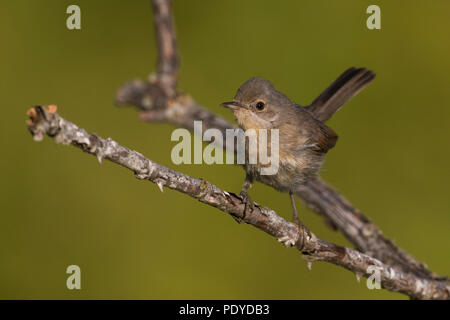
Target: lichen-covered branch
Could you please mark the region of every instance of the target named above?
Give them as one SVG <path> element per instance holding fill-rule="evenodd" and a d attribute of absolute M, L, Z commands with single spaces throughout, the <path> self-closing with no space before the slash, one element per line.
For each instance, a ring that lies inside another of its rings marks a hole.
<path fill-rule="evenodd" d="M 241 197 L 233 193 L 224 191 L 212 184 L 202 179 L 194 178 L 160 165 L 148 159 L 141 154 L 122 146 L 110 138 L 104 139 L 88 132 L 58 115 L 56 106 L 51 105 L 46 107 L 36 106 L 28 111 L 29 120 L 28 128 L 35 140 L 40 141 L 46 135 L 52 137 L 55 142 L 75 146 L 90 154 L 96 156 L 99 160 L 106 159 L 131 170 L 137 178 L 151 181 L 157 184 L 161 191 L 165 187 L 182 192 L 204 203 L 214 207 L 235 217 L 239 218 L 278 239 L 289 239 L 294 247 L 303 253 L 304 259 L 311 263 L 315 261 L 326 261 L 343 267 L 355 273 L 359 279 L 361 275 L 370 277 L 374 272 L 378 272 L 381 285 L 388 290 L 403 293 L 415 299 L 449 299 L 450 287 L 448 282 L 429 279 L 391 267 L 374 258 L 355 250 L 330 243 L 315 236 L 310 230 L 287 221 L 268 208 L 264 208 L 255 203 L 255 209 L 243 217 L 244 204 Z"/>
<path fill-rule="evenodd" d="M 141 110 L 140 119 L 149 122 L 168 122 L 192 130 L 194 120 L 201 120 L 203 131 L 213 127 L 225 133 L 226 129 L 234 127 L 231 123 L 202 107 L 189 95 L 177 92 L 166 94 L 167 90 L 162 89 L 161 83 L 167 83 L 164 79 L 171 78 L 171 88 L 175 88 L 176 79 L 178 75 L 178 54 L 176 50 L 175 32 L 170 11 L 170 0 L 153 0 L 153 7 L 157 42 L 159 50 L 159 55 L 156 74 L 151 75 L 148 81 L 135 80 L 126 84 L 118 90 L 116 100 L 119 105 L 133 105 Z M 341 232 L 358 250 L 374 257 L 386 264 L 406 272 L 431 279 L 442 279 L 443 277 L 437 275 L 430 271 L 425 264 L 417 260 L 396 246 L 392 241 L 385 237 L 380 229 L 336 190 L 321 179 L 316 179 L 307 183 L 297 194 L 310 209 L 323 216 L 326 222 Z"/>

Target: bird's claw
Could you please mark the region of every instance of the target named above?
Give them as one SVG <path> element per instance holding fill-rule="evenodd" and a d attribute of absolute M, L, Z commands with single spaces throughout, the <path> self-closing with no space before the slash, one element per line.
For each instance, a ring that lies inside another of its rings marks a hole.
<path fill-rule="evenodd" d="M 254 203 L 246 191 L 242 191 L 241 190 L 240 195 L 244 204 L 244 209 L 242 218 L 237 218 L 236 221 L 238 221 L 240 224 L 244 218 L 245 220 L 246 215 L 254 210 Z"/>

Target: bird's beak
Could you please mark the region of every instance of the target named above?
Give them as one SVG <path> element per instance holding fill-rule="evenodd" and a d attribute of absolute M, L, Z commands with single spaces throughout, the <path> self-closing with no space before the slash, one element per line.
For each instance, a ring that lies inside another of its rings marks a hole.
<path fill-rule="evenodd" d="M 248 107 L 244 105 L 234 101 L 230 101 L 232 102 L 225 102 L 221 104 L 221 106 L 235 110 L 238 110 L 236 109 L 240 108 L 248 109 Z"/>

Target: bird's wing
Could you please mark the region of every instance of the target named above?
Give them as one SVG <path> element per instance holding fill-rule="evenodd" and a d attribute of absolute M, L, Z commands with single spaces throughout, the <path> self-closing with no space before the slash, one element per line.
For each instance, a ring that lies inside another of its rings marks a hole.
<path fill-rule="evenodd" d="M 352 67 L 347 70 L 340 76 L 320 95 L 314 100 L 310 106 L 305 107 L 316 119 L 322 122 L 326 122 L 336 112 L 349 100 L 363 89 L 375 78 L 375 74 L 370 70 L 363 68 L 354 68 Z"/>
<path fill-rule="evenodd" d="M 335 146 L 338 136 L 332 129 L 322 122 L 316 119 L 302 108 L 298 108 L 296 113 L 297 117 L 292 116 L 284 122 L 282 134 L 283 133 L 288 136 L 280 142 L 285 143 L 293 140 L 290 137 L 296 136 L 300 138 L 296 141 L 300 143 L 303 148 L 307 148 L 319 153 L 327 153 L 327 151 Z M 298 121 L 291 121 L 290 118 L 297 118 Z"/>
<path fill-rule="evenodd" d="M 316 130 L 314 135 L 310 138 L 313 145 L 313 150 L 322 153 L 327 153 L 329 149 L 333 148 L 337 142 L 338 136 L 333 130 L 321 122 L 317 121 L 319 125 L 319 130 Z"/>

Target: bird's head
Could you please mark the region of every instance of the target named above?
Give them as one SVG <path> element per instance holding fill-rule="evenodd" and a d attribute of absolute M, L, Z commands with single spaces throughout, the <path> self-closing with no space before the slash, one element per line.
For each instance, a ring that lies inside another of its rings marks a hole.
<path fill-rule="evenodd" d="M 244 83 L 238 90 L 232 102 L 225 102 L 220 105 L 232 109 L 239 126 L 245 130 L 250 129 L 268 129 L 273 128 L 274 124 L 279 120 L 280 116 L 286 109 L 293 105 L 289 98 L 275 89 L 271 82 L 262 78 L 252 78 Z"/>

